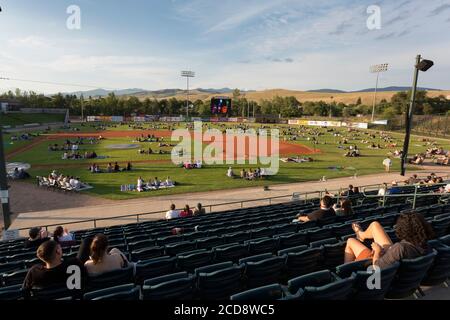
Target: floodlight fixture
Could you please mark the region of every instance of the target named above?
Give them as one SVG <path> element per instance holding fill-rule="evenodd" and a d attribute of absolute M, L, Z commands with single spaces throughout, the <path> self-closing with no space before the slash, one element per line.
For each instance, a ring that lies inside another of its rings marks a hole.
<path fill-rule="evenodd" d="M 372 122 L 374 122 L 375 114 L 375 109 L 376 105 L 378 88 L 379 78 L 380 73 L 389 71 L 388 70 L 389 64 L 387 63 L 382 64 L 374 65 L 370 67 L 370 71 L 371 73 L 375 73 L 377 74 L 376 83 L 374 94 L 373 105 L 372 118 Z"/>
<path fill-rule="evenodd" d="M 185 78 L 186 78 L 187 83 L 187 87 L 186 104 L 186 115 L 187 119 L 185 120 L 188 120 L 189 116 L 189 92 L 190 78 L 194 78 L 196 75 L 196 73 L 192 71 L 181 71 L 181 76 Z"/>

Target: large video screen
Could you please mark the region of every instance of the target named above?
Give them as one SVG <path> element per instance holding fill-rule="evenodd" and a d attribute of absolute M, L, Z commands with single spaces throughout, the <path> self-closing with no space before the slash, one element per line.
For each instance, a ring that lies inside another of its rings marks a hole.
<path fill-rule="evenodd" d="M 211 99 L 211 113 L 214 115 L 228 115 L 232 112 L 231 111 L 232 102 L 230 98 L 215 98 Z"/>

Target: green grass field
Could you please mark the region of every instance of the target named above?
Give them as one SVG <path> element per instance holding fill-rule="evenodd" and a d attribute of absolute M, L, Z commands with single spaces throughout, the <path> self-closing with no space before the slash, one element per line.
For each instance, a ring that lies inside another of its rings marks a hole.
<path fill-rule="evenodd" d="M 14 126 L 34 123 L 38 123 L 40 124 L 47 123 L 64 122 L 65 116 L 64 114 L 37 114 L 15 113 L 11 113 L 7 114 L 0 114 L 0 126 Z"/>
<path fill-rule="evenodd" d="M 44 141 L 31 149 L 15 156 L 8 161 L 27 162 L 33 166 L 29 173 L 33 176 L 46 176 L 53 170 L 57 170 L 62 174 L 79 177 L 83 181 L 91 184 L 94 188 L 85 193 L 111 199 L 125 199 L 182 193 L 207 191 L 309 181 L 317 181 L 324 175 L 329 179 L 333 178 L 365 175 L 374 173 L 383 172 L 382 161 L 392 149 L 372 150 L 360 141 L 364 138 L 384 146 L 384 142 L 377 139 L 369 139 L 363 134 L 356 139 L 348 141 L 349 145 L 356 145 L 361 149 L 362 158 L 344 158 L 345 151 L 338 148 L 338 139 L 324 129 L 316 129 L 325 135 L 319 137 L 319 144 L 315 149 L 320 149 L 321 153 L 313 155 L 314 162 L 300 164 L 280 162 L 280 170 L 278 175 L 270 177 L 264 180 L 252 181 L 246 181 L 239 179 L 230 179 L 226 177 L 227 165 L 206 166 L 202 169 L 190 170 L 185 170 L 174 165 L 170 160 L 170 155 L 139 155 L 137 150 L 111 150 L 106 147 L 111 144 L 122 144 L 131 143 L 132 138 L 113 138 L 102 141 L 95 145 L 82 145 L 80 152 L 95 150 L 98 155 L 109 157 L 102 160 L 61 160 L 62 152 L 56 152 L 48 151 L 49 141 Z M 162 180 L 169 176 L 179 184 L 176 188 L 142 193 L 132 192 L 120 192 L 120 186 L 124 184 L 135 184 L 140 175 L 146 181 L 157 177 Z M 120 162 L 155 161 L 151 163 L 135 163 L 133 172 L 92 174 L 88 170 L 89 165 L 94 162 L 100 165 L 104 170 L 108 162 Z M 417 137 L 413 137 L 411 144 L 410 153 L 424 152 L 428 147 Z M 157 143 L 140 143 L 142 148 L 147 149 L 159 150 Z M 255 165 L 233 165 L 236 174 L 243 168 L 255 168 Z M 313 144 L 304 137 L 295 142 L 312 148 Z M 390 134 L 401 147 L 403 138 L 401 134 Z M 450 150 L 450 140 L 439 140 L 439 145 Z M 400 159 L 393 159 L 394 165 L 393 170 L 400 170 Z M 110 130 L 128 130 L 129 126 L 122 126 Z M 345 129 L 335 129 L 345 136 L 349 135 Z M 51 141 L 61 145 L 65 139 Z M 84 126 L 83 131 L 89 131 L 94 129 Z M 162 149 L 170 151 L 171 147 Z M 284 126 L 277 126 L 282 130 Z M 298 156 L 293 154 L 289 156 Z"/>

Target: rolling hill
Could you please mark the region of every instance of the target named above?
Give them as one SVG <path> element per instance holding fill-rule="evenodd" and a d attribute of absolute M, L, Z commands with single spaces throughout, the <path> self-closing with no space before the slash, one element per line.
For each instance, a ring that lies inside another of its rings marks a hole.
<path fill-rule="evenodd" d="M 323 89 L 308 91 L 301 91 L 281 89 L 272 89 L 261 91 L 252 91 L 242 92 L 241 96 L 251 100 L 259 102 L 263 100 L 269 100 L 277 96 L 295 96 L 300 102 L 311 101 L 323 101 L 329 103 L 334 101 L 338 103 L 342 102 L 348 104 L 355 103 L 360 97 L 363 104 L 371 105 L 373 103 L 374 89 L 364 89 L 364 90 L 348 92 L 334 89 Z M 125 97 L 134 96 L 142 100 L 147 98 L 152 99 L 169 99 L 174 97 L 183 101 L 186 97 L 186 90 L 178 89 L 167 89 L 151 91 L 140 89 L 128 89 L 112 91 L 101 89 L 88 91 L 71 93 L 78 95 L 83 94 L 84 97 L 94 97 L 105 96 L 112 92 L 119 96 Z M 209 100 L 216 95 L 232 97 L 233 90 L 229 88 L 213 89 L 204 89 L 201 88 L 190 91 L 190 100 Z M 409 87 L 388 87 L 378 89 L 377 102 L 383 99 L 390 100 L 393 95 L 400 91 L 404 91 L 409 90 Z M 429 96 L 434 97 L 442 95 L 447 97 L 450 96 L 450 90 L 444 90 L 424 88 L 420 88 L 420 90 L 427 90 Z"/>

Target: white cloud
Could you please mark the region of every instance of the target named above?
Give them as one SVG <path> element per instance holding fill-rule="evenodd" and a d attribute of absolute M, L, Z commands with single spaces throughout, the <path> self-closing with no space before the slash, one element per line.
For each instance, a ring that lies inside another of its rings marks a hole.
<path fill-rule="evenodd" d="M 45 39 L 41 37 L 31 35 L 26 37 L 20 38 L 16 38 L 8 40 L 8 45 L 13 46 L 11 47 L 28 48 L 39 48 L 50 47 L 50 43 Z"/>

